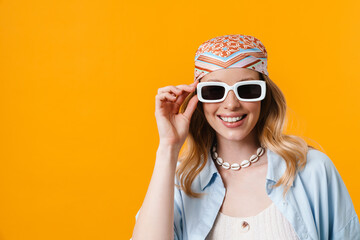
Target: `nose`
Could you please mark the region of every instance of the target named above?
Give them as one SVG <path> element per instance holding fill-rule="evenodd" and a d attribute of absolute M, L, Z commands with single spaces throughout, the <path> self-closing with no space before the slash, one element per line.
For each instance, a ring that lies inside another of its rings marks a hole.
<path fill-rule="evenodd" d="M 230 90 L 227 95 L 224 101 L 223 102 L 224 106 L 226 109 L 230 109 L 230 110 L 238 108 L 241 104 L 239 100 L 236 96 L 234 92 L 231 90 Z"/>

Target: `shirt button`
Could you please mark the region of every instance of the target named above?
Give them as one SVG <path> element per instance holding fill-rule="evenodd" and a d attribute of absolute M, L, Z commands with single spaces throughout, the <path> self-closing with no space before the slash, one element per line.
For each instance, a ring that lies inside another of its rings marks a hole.
<path fill-rule="evenodd" d="M 308 234 L 306 233 L 304 234 L 304 238 L 308 239 L 306 238 L 308 238 Z"/>
<path fill-rule="evenodd" d="M 287 204 L 287 201 L 284 201 L 283 204 L 285 206 L 287 206 L 288 202 Z"/>
<path fill-rule="evenodd" d="M 250 225 L 245 221 L 244 220 L 241 226 L 241 230 L 239 231 L 246 233 L 244 232 L 248 232 L 250 228 Z"/>

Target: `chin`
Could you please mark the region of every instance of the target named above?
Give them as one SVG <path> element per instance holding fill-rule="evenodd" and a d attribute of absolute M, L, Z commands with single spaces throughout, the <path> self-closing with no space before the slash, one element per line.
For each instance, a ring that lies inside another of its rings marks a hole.
<path fill-rule="evenodd" d="M 230 133 L 225 133 L 217 132 L 217 135 L 227 140 L 232 141 L 242 141 L 246 139 L 248 135 L 248 134 L 241 131 L 234 131 Z"/>

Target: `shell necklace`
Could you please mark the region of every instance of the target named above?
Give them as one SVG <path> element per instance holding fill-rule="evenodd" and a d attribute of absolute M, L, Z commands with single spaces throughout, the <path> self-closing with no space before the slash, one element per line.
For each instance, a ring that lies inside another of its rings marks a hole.
<path fill-rule="evenodd" d="M 219 157 L 216 151 L 216 142 L 212 148 L 212 156 L 213 160 L 216 160 L 217 164 L 221 166 L 226 169 L 230 169 L 236 171 L 240 169 L 240 168 L 244 168 L 248 167 L 253 163 L 257 162 L 259 160 L 260 156 L 262 156 L 265 151 L 265 150 L 262 146 L 257 149 L 257 154 L 250 157 L 250 160 L 244 160 L 240 163 L 242 164 L 235 163 L 231 164 L 227 162 L 224 162 L 222 158 Z"/>

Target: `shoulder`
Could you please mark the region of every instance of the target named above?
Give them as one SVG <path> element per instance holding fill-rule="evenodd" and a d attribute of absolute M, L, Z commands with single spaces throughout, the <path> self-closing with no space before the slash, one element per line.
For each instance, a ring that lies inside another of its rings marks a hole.
<path fill-rule="evenodd" d="M 328 155 L 316 149 L 310 149 L 307 153 L 306 165 L 305 166 L 299 173 L 299 174 L 308 179 L 316 179 L 321 181 L 325 178 L 329 180 L 335 177 L 338 177 L 339 174 L 333 162 L 329 157 Z"/>
<path fill-rule="evenodd" d="M 307 161 L 305 167 L 299 171 L 295 181 L 295 186 L 301 187 L 302 186 L 309 195 L 309 197 L 322 196 L 327 201 L 336 199 L 340 197 L 347 198 L 347 202 L 351 201 L 349 194 L 341 176 L 334 164 L 327 154 L 315 149 L 310 149 L 307 154 Z"/>
<path fill-rule="evenodd" d="M 353 234 L 359 234 L 358 218 L 353 205 L 350 195 L 342 178 L 331 159 L 324 153 L 315 149 L 310 149 L 307 154 L 307 162 L 304 169 L 299 172 L 298 185 L 298 189 L 304 187 L 305 192 L 312 205 L 313 211 L 328 218 L 326 221 L 329 221 L 333 227 L 333 234 L 338 234 L 341 236 L 341 231 L 345 231 L 344 236 L 350 232 Z M 344 230 L 346 226 L 354 229 Z M 340 237 L 339 239 L 355 239 L 353 238 L 344 238 Z"/>
<path fill-rule="evenodd" d="M 323 165 L 327 166 L 329 165 L 333 165 L 332 161 L 329 157 L 329 156 L 322 152 L 316 149 L 309 149 L 307 153 L 307 166 L 319 165 Z"/>
<path fill-rule="evenodd" d="M 310 198 L 321 199 L 326 202 L 330 204 L 335 204 L 341 202 L 348 206 L 352 206 L 352 202 L 348 191 L 342 178 L 340 174 L 336 168 L 332 160 L 324 153 L 318 150 L 314 149 L 310 149 L 307 154 L 307 162 L 303 170 L 300 170 L 297 177 L 297 181 L 298 185 L 302 186 L 309 195 Z"/>

